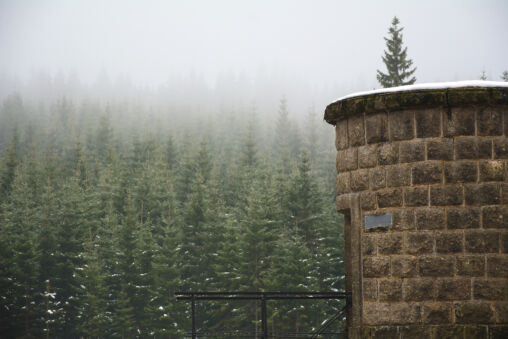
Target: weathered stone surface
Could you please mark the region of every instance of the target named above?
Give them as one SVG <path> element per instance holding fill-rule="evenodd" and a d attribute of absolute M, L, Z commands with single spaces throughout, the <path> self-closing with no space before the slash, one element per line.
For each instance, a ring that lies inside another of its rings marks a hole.
<path fill-rule="evenodd" d="M 409 187 L 405 189 L 404 194 L 404 202 L 405 206 L 427 206 L 428 204 L 428 193 L 429 191 L 427 186 L 418 186 L 416 187 Z"/>
<path fill-rule="evenodd" d="M 480 181 L 503 181 L 504 177 L 504 165 L 503 161 L 497 160 L 490 160 L 488 161 L 480 161 L 479 166 Z"/>
<path fill-rule="evenodd" d="M 450 208 L 446 210 L 447 216 L 447 229 L 461 229 L 480 228 L 480 208 L 473 208 L 469 207 L 465 208 L 461 207 L 455 208 Z"/>
<path fill-rule="evenodd" d="M 508 229 L 508 206 L 504 205 L 499 206 L 487 206 L 482 208 L 482 212 L 483 228 L 497 228 Z"/>
<path fill-rule="evenodd" d="M 416 326 L 412 325 L 414 326 L 402 326 L 399 328 L 400 336 L 401 334 L 401 339 L 431 339 L 432 332 L 432 328 L 431 327 L 421 326 Z"/>
<path fill-rule="evenodd" d="M 372 191 L 373 190 L 375 190 L 386 187 L 386 172 L 384 167 L 379 167 L 377 168 L 371 169 L 369 174 L 370 178 L 370 183 Z"/>
<path fill-rule="evenodd" d="M 362 311 L 363 319 L 362 319 L 364 324 L 367 325 L 388 324 L 390 319 L 390 303 L 372 302 L 364 302 Z"/>
<path fill-rule="evenodd" d="M 415 112 L 416 130 L 416 134 L 417 138 L 437 137 L 441 135 L 441 111 L 436 109 L 426 109 L 422 110 L 418 110 Z"/>
<path fill-rule="evenodd" d="M 405 278 L 412 277 L 416 276 L 417 270 L 416 272 L 416 267 L 417 261 L 415 256 L 410 256 L 407 255 L 403 256 L 392 256 L 391 272 L 392 276 Z"/>
<path fill-rule="evenodd" d="M 365 144 L 365 140 L 364 121 L 363 115 L 356 115 L 358 116 L 353 116 L 348 119 L 348 131 L 349 143 L 350 147 L 355 146 L 360 146 Z"/>
<path fill-rule="evenodd" d="M 446 278 L 448 279 L 439 279 L 437 282 L 437 300 L 447 300 L 451 301 L 458 300 L 467 300 L 471 298 L 471 280 L 462 278 L 456 279 Z"/>
<path fill-rule="evenodd" d="M 465 251 L 471 253 L 497 253 L 499 250 L 499 233 L 496 231 L 490 231 L 479 230 L 475 231 L 469 231 L 465 233 Z"/>
<path fill-rule="evenodd" d="M 400 254 L 402 251 L 402 233 L 389 233 L 391 234 L 378 235 L 378 253 L 382 255 L 396 254 Z"/>
<path fill-rule="evenodd" d="M 487 136 L 498 135 L 502 135 L 503 133 L 502 113 L 496 109 L 490 108 L 482 108 L 477 111 L 477 123 L 478 135 Z"/>
<path fill-rule="evenodd" d="M 366 133 L 367 143 L 376 143 L 383 142 L 388 140 L 388 119 L 386 113 L 379 113 L 377 114 L 370 114 L 366 115 L 365 122 Z"/>
<path fill-rule="evenodd" d="M 456 260 L 457 260 L 457 276 L 466 276 L 471 277 L 478 276 L 484 276 L 485 272 L 485 260 L 484 256 L 458 256 Z"/>
<path fill-rule="evenodd" d="M 417 208 L 416 211 L 416 228 L 419 230 L 428 230 L 443 229 L 445 226 L 444 209 L 438 208 Z"/>
<path fill-rule="evenodd" d="M 435 280 L 432 278 L 414 278 L 412 279 L 404 279 L 402 288 L 403 294 L 403 300 L 413 302 L 417 301 L 434 300 L 436 293 Z"/>
<path fill-rule="evenodd" d="M 488 330 L 489 332 L 489 339 L 504 339 L 508 338 L 508 326 L 506 325 L 502 325 L 504 326 L 489 326 Z"/>
<path fill-rule="evenodd" d="M 388 165 L 397 163 L 399 158 L 399 144 L 397 143 L 386 143 L 378 146 L 378 164 L 381 165 Z"/>
<path fill-rule="evenodd" d="M 395 302 L 391 304 L 391 316 L 390 323 L 400 325 L 420 323 L 421 321 L 421 309 L 420 305 L 415 304 L 411 304 L 400 302 Z"/>
<path fill-rule="evenodd" d="M 425 144 L 423 140 L 416 139 L 418 140 L 405 141 L 400 143 L 399 150 L 400 151 L 399 156 L 399 162 L 404 163 L 416 162 L 425 160 Z"/>
<path fill-rule="evenodd" d="M 491 277 L 508 278 L 508 257 L 506 256 L 488 256 L 487 259 L 487 273 L 489 277 Z"/>
<path fill-rule="evenodd" d="M 377 299 L 377 280 L 375 279 L 364 279 L 363 282 L 363 297 L 365 301 L 376 301 Z"/>
<path fill-rule="evenodd" d="M 464 326 L 456 325 L 447 325 L 445 326 L 437 326 L 434 331 L 434 338 L 445 339 L 455 339 L 459 338 L 462 339 L 464 335 Z"/>
<path fill-rule="evenodd" d="M 384 279 L 379 281 L 379 301 L 400 301 L 402 298 L 402 279 L 390 279 L 386 280 Z"/>
<path fill-rule="evenodd" d="M 341 194 L 350 192 L 351 189 L 350 184 L 350 173 L 348 172 L 338 173 L 336 180 L 336 190 L 337 194 Z"/>
<path fill-rule="evenodd" d="M 406 241 L 405 252 L 412 255 L 432 253 L 434 245 L 434 238 L 433 234 L 425 232 L 409 232 L 406 236 Z"/>
<path fill-rule="evenodd" d="M 454 232 L 452 233 L 448 232 L 444 232 L 436 235 L 436 252 L 445 254 L 450 253 L 459 253 L 463 251 L 463 236 L 462 232 Z"/>
<path fill-rule="evenodd" d="M 402 206 L 403 197 L 402 194 L 402 189 L 398 188 L 393 188 L 395 189 L 386 189 L 378 192 L 377 195 L 377 199 L 379 208 Z"/>
<path fill-rule="evenodd" d="M 390 137 L 392 141 L 401 140 L 405 140 L 414 138 L 414 113 L 411 111 L 394 112 L 389 114 Z"/>
<path fill-rule="evenodd" d="M 423 305 L 423 320 L 422 318 L 424 324 L 447 324 L 451 323 L 451 305 L 446 303 L 432 302 L 434 303 L 427 303 Z"/>
<path fill-rule="evenodd" d="M 501 233 L 501 239 L 502 253 L 508 253 L 508 233 Z"/>
<path fill-rule="evenodd" d="M 438 139 L 434 139 L 427 141 L 427 160 L 452 160 L 454 152 L 453 145 L 453 139 L 449 138 L 442 138 Z"/>
<path fill-rule="evenodd" d="M 392 327 L 388 327 L 382 326 L 384 327 L 380 327 L 376 328 L 373 334 L 373 339 L 386 339 L 397 338 L 398 334 L 398 328 L 396 327 L 390 326 Z"/>
<path fill-rule="evenodd" d="M 347 149 L 339 151 L 338 150 L 337 157 L 336 166 L 339 173 L 346 171 L 356 170 L 358 164 L 357 149 L 355 148 L 350 148 L 352 149 Z"/>
<path fill-rule="evenodd" d="M 377 164 L 377 155 L 378 153 L 377 148 L 377 144 L 372 145 L 362 146 L 358 148 L 358 157 L 359 167 L 362 168 L 368 168 L 375 167 Z"/>
<path fill-rule="evenodd" d="M 337 150 L 341 150 L 347 148 L 348 146 L 348 142 L 347 123 L 347 119 L 343 119 L 343 120 L 338 121 L 336 125 L 336 146 Z"/>
<path fill-rule="evenodd" d="M 449 162 L 445 163 L 444 171 L 445 173 L 445 179 L 447 183 L 455 183 L 476 182 L 478 176 L 477 165 L 475 161 L 457 161 L 453 162 Z"/>
<path fill-rule="evenodd" d="M 494 314 L 492 305 L 490 303 L 480 302 L 464 302 L 462 303 L 456 303 L 454 308 L 456 323 L 461 324 L 488 324 L 494 322 Z"/>
<path fill-rule="evenodd" d="M 442 163 L 437 161 L 429 161 L 427 162 L 423 162 L 415 163 L 412 167 L 412 182 L 414 185 L 425 184 L 433 184 L 442 182 Z"/>
<path fill-rule="evenodd" d="M 465 339 L 487 339 L 488 331 L 488 327 L 486 326 L 465 326 Z"/>
<path fill-rule="evenodd" d="M 343 211 L 348 209 L 352 206 L 350 206 L 351 197 L 350 199 L 350 194 L 343 194 L 336 197 L 336 210 L 339 211 Z"/>
<path fill-rule="evenodd" d="M 372 210 L 376 209 L 376 196 L 375 192 L 372 192 L 369 191 L 365 192 L 361 192 L 360 195 L 360 205 L 362 210 Z"/>
<path fill-rule="evenodd" d="M 475 131 L 475 114 L 474 109 L 466 107 L 462 107 L 460 108 L 452 108 L 451 112 L 445 112 L 443 115 L 443 130 L 445 136 L 473 135 L 474 135 Z"/>
<path fill-rule="evenodd" d="M 495 309 L 496 319 L 496 323 L 501 324 L 508 324 L 508 302 L 504 301 L 499 301 L 494 304 Z"/>
<path fill-rule="evenodd" d="M 411 169 L 410 165 L 394 165 L 392 166 L 386 166 L 386 183 L 388 187 L 405 186 L 409 186 L 411 181 Z"/>
<path fill-rule="evenodd" d="M 415 217 L 414 210 L 405 208 L 403 209 L 397 209 L 392 212 L 393 218 L 393 224 L 392 229 L 395 230 L 411 230 L 415 228 Z"/>
<path fill-rule="evenodd" d="M 437 277 L 452 276 L 454 273 L 454 258 L 450 256 L 424 256 L 419 258 L 419 274 L 422 276 L 428 276 Z"/>
<path fill-rule="evenodd" d="M 500 192 L 500 185 L 496 183 L 483 183 L 481 184 L 469 184 L 465 185 L 465 200 L 467 205 L 490 205 L 499 204 L 501 199 Z"/>
<path fill-rule="evenodd" d="M 430 201 L 431 205 L 439 206 L 454 205 L 459 205 L 463 203 L 463 189 L 462 185 L 441 185 L 439 186 L 432 186 L 430 189 Z"/>
<path fill-rule="evenodd" d="M 388 275 L 390 271 L 390 258 L 385 256 L 380 257 L 372 257 L 363 259 L 363 274 L 365 278 L 383 277 Z"/>
<path fill-rule="evenodd" d="M 492 140 L 478 137 L 459 137 L 454 139 L 455 153 L 455 159 L 490 159 L 492 154 Z"/>
<path fill-rule="evenodd" d="M 365 235 L 363 236 L 362 237 L 361 243 L 362 249 L 362 254 L 365 256 L 372 255 L 376 255 L 377 253 L 377 237 L 374 235 Z"/>
<path fill-rule="evenodd" d="M 496 138 L 493 143 L 494 151 L 494 157 L 497 159 L 508 159 L 508 140 L 505 138 Z"/>
<path fill-rule="evenodd" d="M 508 300 L 508 281 L 505 279 L 493 278 L 488 279 L 475 279 L 473 286 L 473 293 L 474 299 L 483 300 L 491 300 L 496 301 Z"/>
<path fill-rule="evenodd" d="M 365 169 L 360 169 L 362 170 L 358 170 L 351 172 L 351 190 L 354 192 L 363 191 L 368 189 L 369 187 L 369 170 Z"/>

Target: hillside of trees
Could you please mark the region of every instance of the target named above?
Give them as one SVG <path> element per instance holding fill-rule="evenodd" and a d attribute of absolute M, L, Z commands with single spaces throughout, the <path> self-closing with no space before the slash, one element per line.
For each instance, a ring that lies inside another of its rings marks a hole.
<path fill-rule="evenodd" d="M 335 167 L 334 130 L 322 122 L 321 113 L 310 110 L 306 118 L 298 120 L 291 116 L 284 98 L 274 112 L 257 112 L 256 107 L 221 109 L 206 115 L 193 109 L 168 105 L 154 107 L 132 101 L 59 98 L 51 102 L 35 102 L 14 93 L 2 101 L 0 112 L 0 338 L 51 338 L 182 338 L 190 328 L 190 305 L 175 301 L 174 291 L 337 291 L 343 289 L 343 220 L 334 207 Z M 336 313 L 342 306 L 335 301 L 269 303 L 269 328 L 276 331 L 308 332 Z M 202 331 L 237 330 L 253 332 L 259 329 L 259 308 L 252 302 L 198 303 L 198 329 Z M 272 116 L 271 120 L 259 117 Z"/>

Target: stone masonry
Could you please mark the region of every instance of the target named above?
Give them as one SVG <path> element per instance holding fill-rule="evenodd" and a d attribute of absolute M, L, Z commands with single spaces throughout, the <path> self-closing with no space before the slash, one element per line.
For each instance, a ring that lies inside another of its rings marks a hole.
<path fill-rule="evenodd" d="M 352 306 L 347 315 L 348 338 L 458 338 L 462 339 L 508 338 L 508 87 L 464 87 L 457 88 L 416 90 L 358 96 L 335 102 L 327 107 L 324 119 L 336 127 L 337 169 L 337 210 L 345 215 L 346 289 L 352 293 Z M 365 216 L 391 213 L 393 222 L 388 226 L 365 229 Z"/>

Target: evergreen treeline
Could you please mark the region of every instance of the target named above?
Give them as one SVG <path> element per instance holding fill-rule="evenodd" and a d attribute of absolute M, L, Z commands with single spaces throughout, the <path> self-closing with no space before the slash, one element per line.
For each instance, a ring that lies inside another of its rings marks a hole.
<path fill-rule="evenodd" d="M 1 105 L 0 116 L 0 338 L 49 338 L 181 338 L 190 327 L 188 304 L 174 301 L 174 291 L 320 291 L 341 290 L 343 286 L 343 250 L 342 221 L 334 208 L 334 163 L 333 130 L 312 113 L 302 122 L 292 120 L 283 99 L 273 122 L 259 122 L 254 109 L 223 112 L 201 118 L 197 112 L 174 112 L 170 107 L 156 108 L 124 103 L 101 104 L 87 99 L 77 103 L 64 98 L 50 105 L 28 105 L 17 95 L 11 95 Z M 336 313 L 341 304 L 335 301 L 305 302 L 269 303 L 269 326 L 273 331 L 308 332 Z M 197 304 L 199 330 L 213 331 L 225 329 L 259 332 L 259 307 L 250 302 L 208 303 Z M 174 127 L 172 119 L 178 116 L 180 123 Z"/>

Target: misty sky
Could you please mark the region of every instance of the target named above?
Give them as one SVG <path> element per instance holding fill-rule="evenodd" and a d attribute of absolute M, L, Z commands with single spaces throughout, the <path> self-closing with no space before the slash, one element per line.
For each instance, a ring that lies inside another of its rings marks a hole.
<path fill-rule="evenodd" d="M 404 28 L 404 41 L 408 48 L 408 54 L 418 68 L 416 75 L 419 82 L 477 79 L 483 69 L 491 80 L 498 80 L 502 71 L 508 69 L 508 1 L 499 0 L 353 1 L 314 0 L 310 1 L 245 0 L 171 1 L 114 1 L 0 0 L 0 73 L 24 77 L 42 69 L 52 73 L 63 72 L 67 74 L 74 72 L 84 81 L 93 81 L 103 70 L 113 77 L 120 75 L 129 77 L 132 82 L 147 85 L 161 84 L 171 75 L 196 72 L 212 84 L 220 74 L 230 73 L 253 77 L 262 72 L 274 72 L 305 79 L 311 84 L 343 83 L 360 90 L 379 87 L 375 79 L 375 69 L 383 67 L 381 57 L 385 45 L 383 40 L 393 16 L 397 14 Z"/>

